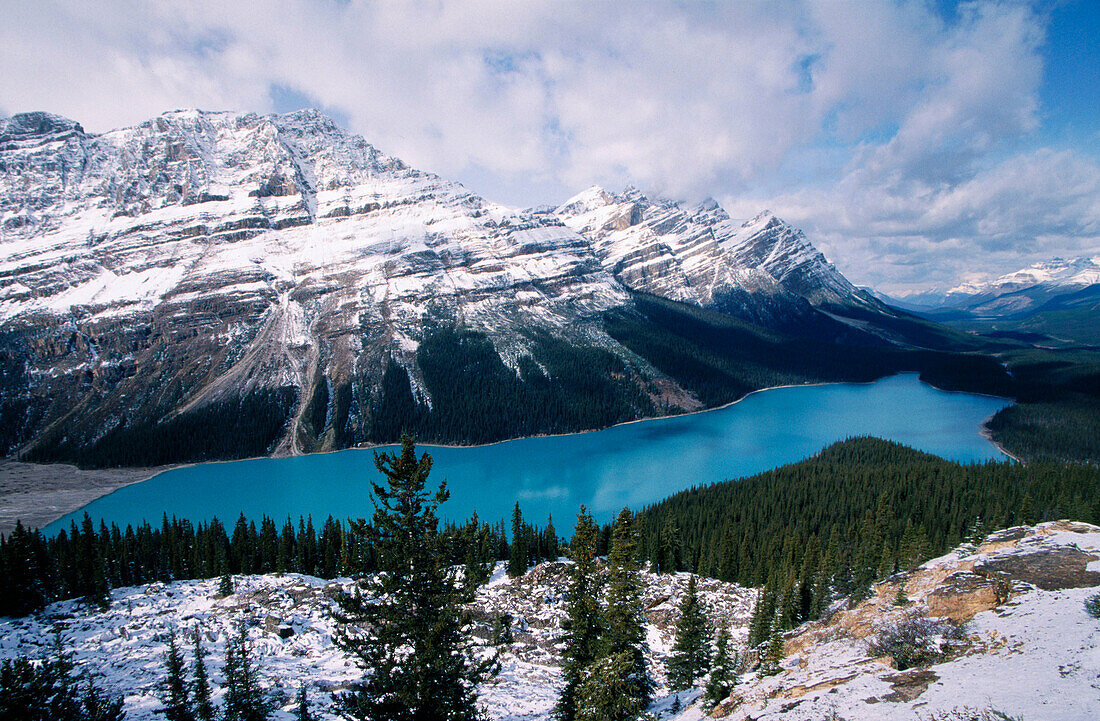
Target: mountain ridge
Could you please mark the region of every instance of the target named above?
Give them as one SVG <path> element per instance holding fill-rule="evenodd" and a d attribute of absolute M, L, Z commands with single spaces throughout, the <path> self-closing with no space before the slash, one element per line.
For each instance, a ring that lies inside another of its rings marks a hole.
<path fill-rule="evenodd" d="M 593 188 L 554 210 L 520 211 L 487 201 L 461 185 L 410 167 L 311 109 L 276 116 L 179 109 L 130 127 L 89 135 L 78 122 L 47 113 L 20 114 L 0 122 L 0 415 L 7 429 L 0 446 L 34 460 L 80 460 L 88 448 L 102 448 L 91 462 L 129 465 L 193 459 L 184 447 L 156 459 L 130 456 L 135 447 L 174 444 L 178 436 L 202 437 L 200 458 L 294 453 L 339 448 L 415 429 L 436 440 L 479 442 L 528 433 L 580 430 L 654 414 L 696 409 L 701 402 L 676 371 L 695 350 L 677 349 L 672 369 L 637 338 L 655 332 L 653 314 L 622 324 L 644 293 L 731 316 L 758 328 L 747 333 L 808 335 L 825 345 L 920 347 L 933 335 L 848 282 L 800 232 L 768 213 L 737 225 L 714 200 L 689 208 L 630 189 L 619 195 Z M 730 389 L 822 379 L 814 374 L 752 370 L 752 380 L 731 380 Z M 210 429 L 226 426 L 258 429 L 219 439 Z M 825 372 L 828 379 L 864 379 L 839 367 Z M 507 411 L 511 404 L 535 408 L 537 418 Z M 787 352 L 772 339 L 768 354 Z"/>

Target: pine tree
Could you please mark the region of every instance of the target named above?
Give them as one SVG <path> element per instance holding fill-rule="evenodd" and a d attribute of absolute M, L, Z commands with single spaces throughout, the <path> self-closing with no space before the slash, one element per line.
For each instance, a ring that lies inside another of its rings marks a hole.
<path fill-rule="evenodd" d="M 228 596 L 234 594 L 234 584 L 227 566 L 223 572 L 219 580 L 218 591 L 218 596 Z"/>
<path fill-rule="evenodd" d="M 623 652 L 601 658 L 587 667 L 577 688 L 575 702 L 576 706 L 575 721 L 620 721 L 639 718 L 646 708 L 645 702 L 636 695 L 636 685 L 632 680 L 635 665 L 630 652 Z"/>
<path fill-rule="evenodd" d="M 515 578 L 524 574 L 528 566 L 528 554 L 527 539 L 520 507 L 517 500 L 514 507 L 512 518 L 512 540 L 510 548 L 510 554 L 507 572 L 510 577 Z"/>
<path fill-rule="evenodd" d="M 205 661 L 206 652 L 203 648 L 200 629 L 196 625 L 192 637 L 194 648 L 191 695 L 195 718 L 199 721 L 214 721 L 215 711 L 211 697 L 211 693 Z"/>
<path fill-rule="evenodd" d="M 596 553 L 599 532 L 588 510 L 582 504 L 568 552 L 573 563 L 570 569 L 570 584 L 566 596 L 565 647 L 562 654 L 562 674 L 564 686 L 553 713 L 560 721 L 575 721 L 577 714 L 577 694 L 589 665 L 597 660 L 603 622 L 599 598 L 600 580 L 597 574 Z"/>
<path fill-rule="evenodd" d="M 627 675 L 623 680 L 625 690 L 642 710 L 649 705 L 655 684 L 646 671 L 645 660 L 646 644 L 642 613 L 641 588 L 637 558 L 638 553 L 633 514 L 625 507 L 620 513 L 613 527 L 608 563 L 609 567 L 605 633 L 602 654 L 607 657 L 624 656 L 628 659 Z"/>
<path fill-rule="evenodd" d="M 685 690 L 692 687 L 706 672 L 709 666 L 708 633 L 707 622 L 702 603 L 698 597 L 696 577 L 691 574 L 686 592 L 680 606 L 680 615 L 674 647 L 667 666 L 670 689 L 674 691 Z"/>
<path fill-rule="evenodd" d="M 0 718 L 22 721 L 121 721 L 124 716 L 122 696 L 110 697 L 89 680 L 82 687 L 75 673 L 71 654 L 66 649 L 59 633 L 55 633 L 52 656 L 40 661 L 32 662 L 26 658 L 6 659 L 0 663 Z"/>
<path fill-rule="evenodd" d="M 496 673 L 496 660 L 477 660 L 472 646 L 460 631 L 463 621 L 461 604 L 469 595 L 450 570 L 438 530 L 436 510 L 449 496 L 444 483 L 431 495 L 424 489 L 432 464 L 428 453 L 418 459 L 412 439 L 403 435 L 400 454 L 375 453 L 375 465 L 387 483 L 371 482 L 375 509 L 371 525 L 360 519 L 348 525 L 353 534 L 369 541 L 375 549 L 380 573 L 371 578 L 360 578 L 353 592 L 338 599 L 336 644 L 353 656 L 368 675 L 348 692 L 337 698 L 341 713 L 353 719 L 399 721 L 429 718 L 456 721 L 477 718 L 476 687 Z"/>
<path fill-rule="evenodd" d="M 708 707 L 712 708 L 719 703 L 729 697 L 734 686 L 737 682 L 737 672 L 738 660 L 735 653 L 730 650 L 730 634 L 728 624 L 724 622 L 719 628 L 715 643 L 715 651 L 711 668 L 705 687 L 705 700 Z"/>
<path fill-rule="evenodd" d="M 547 524 L 544 533 L 546 539 L 547 559 L 551 561 L 557 560 L 560 552 L 557 534 L 553 524 L 552 515 L 549 515 Z"/>
<path fill-rule="evenodd" d="M 760 670 L 763 675 L 774 675 L 781 671 L 780 663 L 784 656 L 784 641 L 783 632 L 778 615 L 772 617 L 768 632 L 767 641 L 761 652 L 760 661 Z"/>
<path fill-rule="evenodd" d="M 673 573 L 681 569 L 682 563 L 682 542 L 678 525 L 669 518 L 661 529 L 657 573 Z"/>
<path fill-rule="evenodd" d="M 298 702 L 295 711 L 297 721 L 312 721 L 312 716 L 310 712 L 307 691 L 307 684 L 303 681 L 300 685 L 298 696 Z"/>
<path fill-rule="evenodd" d="M 44 607 L 46 601 L 45 574 L 40 567 L 36 543 L 42 542 L 39 534 L 28 532 L 18 519 L 15 528 L 7 539 L 0 539 L 3 543 L 3 552 L 0 556 L 4 559 L 3 578 L 5 594 L 1 601 L 4 605 L 0 609 L 0 613 L 16 616 L 23 616 Z"/>
<path fill-rule="evenodd" d="M 491 632 L 492 643 L 497 646 L 513 644 L 514 638 L 511 626 L 512 618 L 509 613 L 495 612 L 493 618 L 493 622 Z"/>
<path fill-rule="evenodd" d="M 251 658 L 246 625 L 243 621 L 239 623 L 237 635 L 229 640 L 226 646 L 226 654 L 223 670 L 225 678 L 225 690 L 223 712 L 223 721 L 267 721 L 273 709 L 272 705 L 259 685 L 258 672 Z"/>
<path fill-rule="evenodd" d="M 175 631 L 171 631 L 168 637 L 167 648 L 165 652 L 165 660 L 166 676 L 163 682 L 162 687 L 165 694 L 163 714 L 168 721 L 195 721 L 191 709 L 191 702 L 187 682 L 184 675 L 184 660 L 178 645 Z"/>

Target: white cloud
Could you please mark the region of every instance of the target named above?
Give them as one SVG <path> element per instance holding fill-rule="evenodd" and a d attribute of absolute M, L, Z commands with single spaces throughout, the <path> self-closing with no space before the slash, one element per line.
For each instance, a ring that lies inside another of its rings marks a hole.
<path fill-rule="evenodd" d="M 1097 178 L 1096 164 L 1071 152 L 1018 150 L 1039 129 L 1044 18 L 1023 5 L 995 2 L 964 3 L 948 23 L 923 2 L 842 3 L 812 0 L 710 4 L 503 2 L 382 3 L 275 0 L 261 5 L 212 1 L 171 4 L 137 0 L 102 3 L 67 1 L 9 4 L 0 13 L 0 107 L 7 112 L 44 108 L 78 119 L 90 130 L 106 130 L 180 107 L 272 111 L 275 85 L 336 111 L 371 142 L 416 166 L 497 188 L 577 189 L 597 182 L 616 187 L 631 183 L 676 196 L 719 195 L 746 209 L 754 197 L 817 233 L 844 270 L 881 265 L 877 274 L 855 280 L 900 281 L 922 272 L 912 260 L 926 253 L 942 276 L 965 255 L 1009 256 L 1005 248 L 1046 250 L 1095 226 L 1095 205 L 1086 199 Z M 1045 182 L 1046 212 L 1028 216 L 1026 232 L 1008 229 L 1035 205 L 1035 175 L 1060 172 L 1074 184 L 1069 194 Z M 563 199 L 526 197 L 532 203 Z"/>

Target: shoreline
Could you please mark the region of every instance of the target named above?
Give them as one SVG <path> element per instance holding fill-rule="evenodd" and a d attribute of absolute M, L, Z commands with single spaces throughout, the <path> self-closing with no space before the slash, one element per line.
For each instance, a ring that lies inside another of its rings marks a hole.
<path fill-rule="evenodd" d="M 146 481 L 159 474 L 179 466 L 96 469 L 83 469 L 67 464 L 36 464 L 10 459 L 0 459 L 0 534 L 9 535 L 19 520 L 26 529 L 40 529 L 104 496 L 129 485 Z"/>
<path fill-rule="evenodd" d="M 95 501 L 127 486 L 146 481 L 165 472 L 194 466 L 267 459 L 287 458 L 393 447 L 396 443 L 364 444 L 344 448 L 307 453 L 262 456 L 234 459 L 188 462 L 157 467 L 94 469 L 83 470 L 68 464 L 36 464 L 0 458 L 0 533 L 9 534 L 18 518 L 26 528 L 42 528 Z M 776 385 L 753 390 L 734 400 L 719 406 L 629 420 L 603 427 L 559 433 L 531 435 L 479 444 L 447 444 L 417 443 L 418 448 L 460 449 L 488 447 L 531 438 L 553 438 L 598 432 L 632 424 L 672 419 L 728 409 L 756 394 L 781 389 L 841 385 L 869 386 L 887 379 L 908 375 L 917 376 L 919 382 L 943 393 L 962 393 L 997 398 L 1001 396 L 943 389 L 919 379 L 919 372 L 902 371 L 868 381 L 825 381 Z M 983 423 L 978 432 L 1004 455 L 1017 462 L 1022 462 L 994 441 Z M 32 477 L 33 487 L 11 489 L 16 476 Z"/>
<path fill-rule="evenodd" d="M 992 437 L 992 433 L 986 424 L 989 419 L 987 419 L 980 428 L 979 434 L 993 445 L 997 450 L 1016 463 L 1022 464 L 1026 463 L 1023 460 L 1005 449 L 1003 445 Z"/>

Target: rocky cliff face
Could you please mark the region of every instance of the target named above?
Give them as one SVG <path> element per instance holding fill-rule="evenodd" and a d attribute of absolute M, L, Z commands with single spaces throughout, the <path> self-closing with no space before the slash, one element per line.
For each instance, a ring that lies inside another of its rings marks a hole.
<path fill-rule="evenodd" d="M 668 200 L 651 199 L 633 187 L 617 195 L 595 186 L 567 201 L 554 212 L 565 224 L 590 240 L 604 267 L 632 289 L 720 310 L 763 325 L 782 324 L 808 316 L 814 307 L 838 306 L 885 310 L 881 303 L 855 287 L 797 230 L 767 211 L 743 223 L 734 220 L 712 199 L 690 209 Z"/>
<path fill-rule="evenodd" d="M 393 432 L 433 409 L 450 360 L 463 353 L 468 364 L 501 364 L 525 386 L 552 396 L 562 367 L 601 375 L 610 386 L 599 402 L 551 428 L 536 424 L 525 432 L 576 429 L 654 413 L 654 397 L 669 410 L 698 408 L 699 400 L 605 333 L 602 314 L 630 303 L 632 289 L 713 308 L 774 329 L 817 316 L 815 307 L 872 307 L 875 302 L 851 286 L 801 234 L 769 214 L 736 224 L 713 202 L 689 209 L 630 190 L 620 196 L 590 189 L 554 212 L 517 211 L 486 201 L 457 184 L 406 166 L 312 110 L 269 116 L 177 110 L 132 127 L 93 136 L 74 121 L 41 112 L 0 120 L 0 448 L 39 460 L 81 460 L 80 449 L 101 446 L 95 463 L 134 463 L 130 446 L 180 445 L 138 462 L 296 452 L 341 447 Z M 425 377 L 422 342 L 438 327 L 466 332 L 437 353 L 435 390 Z M 474 412 L 447 407 L 439 423 L 475 422 Z M 382 412 L 393 427 L 374 433 L 370 424 Z M 153 438 L 139 431 L 153 426 L 167 429 Z M 498 368 L 491 385 L 510 382 Z M 189 442 L 207 450 L 189 454 Z"/>

